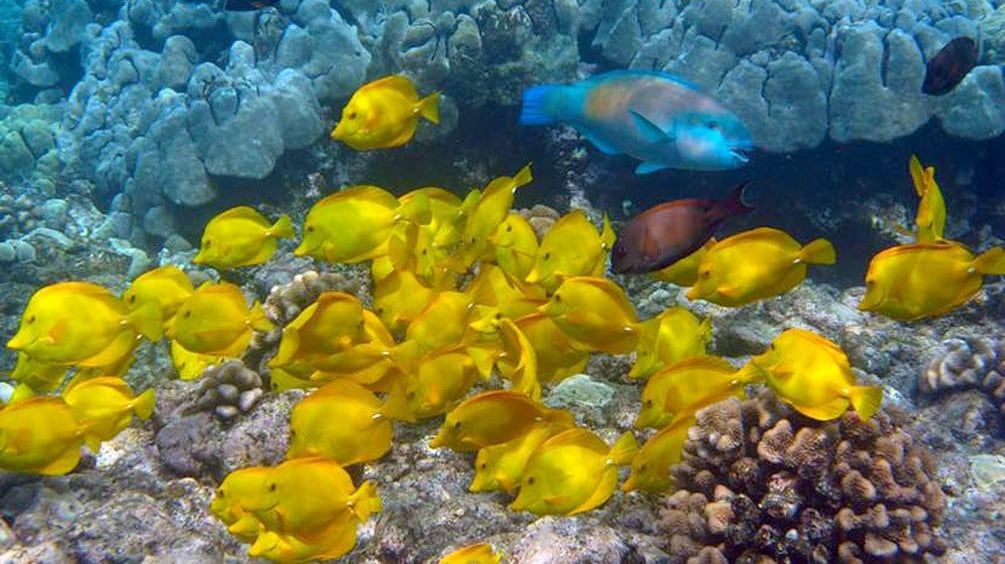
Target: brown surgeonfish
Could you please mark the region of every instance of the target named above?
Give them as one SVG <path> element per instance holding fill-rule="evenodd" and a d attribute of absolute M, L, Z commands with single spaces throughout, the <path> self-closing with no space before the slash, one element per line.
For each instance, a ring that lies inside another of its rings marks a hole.
<path fill-rule="evenodd" d="M 739 185 L 723 200 L 683 199 L 666 202 L 650 208 L 630 220 L 619 234 L 612 253 L 612 268 L 615 273 L 646 273 L 660 270 L 689 255 L 700 247 L 713 236 L 718 225 L 729 217 L 748 212 L 753 209 L 742 201 L 743 192 L 749 182 L 745 181 Z"/>
<path fill-rule="evenodd" d="M 947 94 L 955 88 L 976 65 L 978 57 L 978 49 L 974 40 L 968 37 L 957 37 L 946 44 L 927 64 L 922 90 L 924 94 L 935 96 Z"/>

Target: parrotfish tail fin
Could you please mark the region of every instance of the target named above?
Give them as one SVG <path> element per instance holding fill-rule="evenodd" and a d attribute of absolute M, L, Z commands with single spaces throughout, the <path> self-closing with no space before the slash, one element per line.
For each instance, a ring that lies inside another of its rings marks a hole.
<path fill-rule="evenodd" d="M 135 414 L 141 421 L 145 421 L 149 419 L 153 412 L 155 404 L 155 389 L 148 389 L 135 398 L 133 409 Z"/>
<path fill-rule="evenodd" d="M 161 308 L 159 302 L 152 300 L 145 303 L 135 310 L 130 313 L 128 317 L 134 328 L 147 339 L 153 342 L 159 341 L 163 336 L 163 321 Z"/>
<path fill-rule="evenodd" d="M 518 122 L 522 125 L 547 125 L 556 123 L 558 119 L 554 111 L 555 106 L 561 95 L 561 86 L 555 85 L 542 85 L 532 87 L 524 90 L 522 107 Z"/>
<path fill-rule="evenodd" d="M 810 242 L 801 249 L 798 256 L 798 261 L 808 264 L 830 265 L 836 263 L 836 252 L 832 244 L 826 239 L 821 238 Z"/>
<path fill-rule="evenodd" d="M 382 510 L 382 502 L 378 494 L 376 483 L 370 480 L 366 480 L 349 498 L 350 509 L 360 522 L 365 522 L 371 514 Z"/>
<path fill-rule="evenodd" d="M 269 332 L 275 329 L 267 317 L 261 303 L 256 300 L 252 305 L 249 318 L 249 323 L 253 330 L 264 332 Z"/>
<path fill-rule="evenodd" d="M 608 461 L 611 464 L 620 466 L 630 464 L 638 452 L 639 447 L 636 439 L 634 435 L 631 431 L 627 431 L 619 437 L 609 452 Z"/>
<path fill-rule="evenodd" d="M 284 214 L 280 216 L 280 217 L 270 229 L 269 232 L 272 237 L 284 239 L 291 239 L 296 237 L 296 233 L 288 215 Z"/>
<path fill-rule="evenodd" d="M 737 186 L 723 199 L 717 202 L 714 210 L 712 213 L 713 217 L 709 218 L 713 223 L 717 222 L 732 216 L 750 212 L 754 210 L 755 208 L 744 203 L 743 198 L 746 188 L 750 185 L 750 180 L 745 180 Z"/>
<path fill-rule="evenodd" d="M 977 257 L 974 262 L 974 269 L 979 273 L 985 275 L 1000 275 L 1005 274 L 1005 247 L 998 246 L 991 249 L 983 253 Z"/>
<path fill-rule="evenodd" d="M 533 181 L 533 176 L 531 170 L 531 163 L 528 163 L 514 175 L 513 179 L 514 185 L 514 189 L 521 187 Z"/>
<path fill-rule="evenodd" d="M 875 385 L 873 386 L 853 386 L 850 391 L 849 399 L 854 409 L 862 420 L 866 420 L 872 417 L 879 409 L 881 405 L 883 397 L 882 387 Z"/>
<path fill-rule="evenodd" d="M 439 124 L 439 111 L 438 104 L 440 96 L 440 92 L 435 92 L 418 101 L 417 106 L 420 116 L 434 124 Z"/>

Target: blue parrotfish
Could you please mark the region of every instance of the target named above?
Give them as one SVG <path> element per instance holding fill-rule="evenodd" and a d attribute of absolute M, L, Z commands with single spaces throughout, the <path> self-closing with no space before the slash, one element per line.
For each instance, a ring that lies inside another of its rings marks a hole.
<path fill-rule="evenodd" d="M 627 154 L 642 161 L 636 169 L 636 174 L 645 174 L 666 168 L 697 170 L 721 170 L 737 168 L 749 161 L 745 152 L 752 148 L 751 137 L 744 123 L 722 104 L 685 80 L 665 72 L 629 70 L 609 72 L 567 85 L 540 85 L 524 90 L 522 112 L 518 121 L 524 125 L 543 125 L 565 123 L 573 126 L 601 151 L 607 154 Z"/>

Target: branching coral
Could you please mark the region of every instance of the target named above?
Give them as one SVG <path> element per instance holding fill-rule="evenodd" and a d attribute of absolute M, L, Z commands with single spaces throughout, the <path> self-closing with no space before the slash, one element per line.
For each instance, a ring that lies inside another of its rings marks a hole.
<path fill-rule="evenodd" d="M 670 537 L 670 553 L 683 560 L 716 562 L 770 559 L 778 561 L 857 562 L 883 559 L 910 559 L 943 553 L 944 548 L 935 531 L 940 523 L 944 502 L 941 489 L 934 480 L 928 455 L 883 412 L 864 422 L 851 412 L 835 422 L 821 424 L 800 416 L 771 395 L 743 402 L 733 398 L 697 412 L 697 424 L 689 431 L 682 462 L 671 470 L 680 489 L 669 499 L 668 508 L 662 512 L 664 528 Z"/>
<path fill-rule="evenodd" d="M 928 394 L 935 394 L 948 391 L 977 388 L 986 392 L 1002 414 L 1005 415 L 1005 340 L 998 340 L 990 338 L 951 338 L 943 341 L 922 372 L 919 381 L 919 387 L 922 392 Z"/>

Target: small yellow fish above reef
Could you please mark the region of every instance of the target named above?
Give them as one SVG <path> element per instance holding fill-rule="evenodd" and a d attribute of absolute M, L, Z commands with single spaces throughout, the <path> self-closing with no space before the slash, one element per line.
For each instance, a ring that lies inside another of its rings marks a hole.
<path fill-rule="evenodd" d="M 127 383 L 119 377 L 104 376 L 82 380 L 74 379 L 62 393 L 63 399 L 70 408 L 75 418 L 85 428 L 85 439 L 89 447 L 96 452 L 100 447 L 101 442 L 112 439 L 130 424 L 134 414 L 142 421 L 148 420 L 154 409 L 155 393 L 152 388 L 136 396 Z"/>
<path fill-rule="evenodd" d="M 296 404 L 290 414 L 290 440 L 286 458 L 321 456 L 344 465 L 379 459 L 391 448 L 393 432 L 390 420 L 382 414 L 381 402 L 375 395 L 358 384 L 347 380 L 336 380 L 318 389 Z"/>
<path fill-rule="evenodd" d="M 507 442 L 525 433 L 537 423 L 544 422 L 573 425 L 572 415 L 568 411 L 548 408 L 531 399 L 523 393 L 506 390 L 494 390 L 476 395 L 464 401 L 447 414 L 439 431 L 429 445 L 433 448 L 447 447 L 459 452 L 475 451 L 484 447 Z"/>
<path fill-rule="evenodd" d="M 74 417 L 69 406 L 60 397 L 42 396 L 12 402 L 0 410 L 0 470 L 55 475 L 66 474 L 78 464 L 85 431 Z"/>
<path fill-rule="evenodd" d="M 251 339 L 253 330 L 269 331 L 273 328 L 257 300 L 249 309 L 241 289 L 234 284 L 205 282 L 182 305 L 167 330 L 167 337 L 177 342 L 185 349 L 194 353 L 208 354 L 235 358 L 244 352 Z"/>
<path fill-rule="evenodd" d="M 453 551 L 443 557 L 439 560 L 438 564 L 498 564 L 501 560 L 503 554 L 494 551 L 492 545 L 485 543 L 479 543 L 466 546 Z"/>
<path fill-rule="evenodd" d="M 632 351 L 638 344 L 640 326 L 634 307 L 620 287 L 609 279 L 589 276 L 578 276 L 565 279 L 547 303 L 539 307 L 539 311 L 551 317 L 555 324 L 574 341 L 574 346 L 581 350 L 606 352 L 612 354 L 624 354 Z"/>
<path fill-rule="evenodd" d="M 296 234 L 288 216 L 283 214 L 273 225 L 255 209 L 245 206 L 240 206 L 225 211 L 211 219 L 206 226 L 202 236 L 200 250 L 192 261 L 197 264 L 204 264 L 220 269 L 224 269 L 261 264 L 269 260 L 276 251 L 278 239 L 294 238 Z"/>
<path fill-rule="evenodd" d="M 634 436 L 629 432 L 624 433 L 612 447 L 608 447 L 602 440 L 590 431 L 580 428 L 571 428 L 548 439 L 537 448 L 524 469 L 518 496 L 509 506 L 511 510 L 526 510 L 539 515 L 573 515 L 593 509 L 605 503 L 615 490 L 618 479 L 618 466 L 628 464 L 636 454 L 638 448 Z"/>
<path fill-rule="evenodd" d="M 40 288 L 28 301 L 18 331 L 7 344 L 8 348 L 26 353 L 35 361 L 91 367 L 105 366 L 119 362 L 132 353 L 139 333 L 154 342 L 162 337 L 161 311 L 156 303 L 148 303 L 131 312 L 124 302 L 102 287 L 88 282 L 61 282 Z"/>
<path fill-rule="evenodd" d="M 937 241 L 943 239 L 947 215 L 945 203 L 941 190 L 934 177 L 935 172 L 934 167 L 923 167 L 918 158 L 912 154 L 909 163 L 909 169 L 916 192 L 920 199 L 916 219 L 917 228 L 916 239 L 918 243 Z"/>
<path fill-rule="evenodd" d="M 178 267 L 171 265 L 166 265 L 147 272 L 134 279 L 127 290 L 123 293 L 122 298 L 131 310 L 136 310 L 148 302 L 155 302 L 160 305 L 162 317 L 165 322 L 169 321 L 183 302 L 195 291 L 189 276 Z"/>
<path fill-rule="evenodd" d="M 793 328 L 784 331 L 774 340 L 765 352 L 752 358 L 737 374 L 740 379 L 757 378 L 758 373 L 764 376 L 769 387 L 783 400 L 805 416 L 820 420 L 831 420 L 840 417 L 851 405 L 863 420 L 872 417 L 880 407 L 882 400 L 882 389 L 878 386 L 858 386 L 846 355 L 838 345 L 810 331 Z"/>
<path fill-rule="evenodd" d="M 900 321 L 911 321 L 945 314 L 972 298 L 982 288 L 984 275 L 1005 275 L 1005 247 L 995 247 L 977 256 L 960 243 L 941 241 L 899 246 L 884 250 L 872 258 L 866 276 L 866 293 L 857 307 L 861 310 L 876 312 Z"/>
<path fill-rule="evenodd" d="M 439 112 L 438 107 L 439 93 L 434 93 L 420 100 L 413 82 L 405 76 L 391 75 L 366 84 L 357 90 L 343 109 L 340 121 L 330 135 L 331 139 L 340 141 L 359 151 L 365 150 L 391 148 L 405 144 L 413 137 L 420 116 L 435 124 L 439 124 Z"/>
<path fill-rule="evenodd" d="M 716 243 L 706 254 L 700 263 L 698 279 L 685 296 L 690 300 L 701 299 L 724 306 L 736 307 L 783 294 L 798 285 L 807 276 L 807 264 L 833 264 L 836 260 L 835 250 L 831 243 L 824 239 L 817 239 L 803 246 L 785 232 L 772 228 L 762 227 L 736 234 Z"/>

